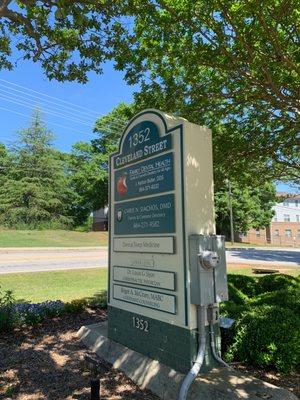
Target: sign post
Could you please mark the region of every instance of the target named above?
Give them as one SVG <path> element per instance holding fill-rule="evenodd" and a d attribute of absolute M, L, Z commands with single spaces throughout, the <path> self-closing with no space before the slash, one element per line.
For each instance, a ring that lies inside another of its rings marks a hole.
<path fill-rule="evenodd" d="M 108 322 L 108 337 L 113 340 L 163 363 L 179 371 L 185 372 L 189 370 L 197 352 L 197 317 L 196 308 L 191 302 L 189 244 L 189 235 L 194 234 L 213 235 L 215 231 L 213 203 L 213 183 L 211 131 L 180 118 L 175 118 L 151 108 L 140 113 L 131 120 L 121 138 L 118 152 L 112 155 L 110 161 L 110 212 Z"/>

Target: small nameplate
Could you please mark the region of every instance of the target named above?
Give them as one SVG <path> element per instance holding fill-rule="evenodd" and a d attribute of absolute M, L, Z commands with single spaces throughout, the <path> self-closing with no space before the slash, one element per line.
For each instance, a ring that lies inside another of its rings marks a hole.
<path fill-rule="evenodd" d="M 176 299 L 174 295 L 170 295 L 142 289 L 114 284 L 113 287 L 113 295 L 114 299 L 138 305 L 144 307 L 153 309 L 172 314 L 176 314 Z"/>
<path fill-rule="evenodd" d="M 145 237 L 139 238 L 135 237 L 125 238 L 114 238 L 114 244 L 113 249 L 117 252 L 132 252 L 153 253 L 174 254 L 174 240 L 172 236 L 169 237 Z"/>
<path fill-rule="evenodd" d="M 171 272 L 162 271 L 156 270 L 152 270 L 138 268 L 134 268 L 118 266 L 113 266 L 113 277 L 114 281 L 120 281 L 126 283 L 152 287 L 163 289 L 171 290 L 175 290 L 175 273 Z"/>

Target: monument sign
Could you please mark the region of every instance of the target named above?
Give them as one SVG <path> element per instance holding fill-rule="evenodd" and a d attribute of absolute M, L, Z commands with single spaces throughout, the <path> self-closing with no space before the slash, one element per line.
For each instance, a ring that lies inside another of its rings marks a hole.
<path fill-rule="evenodd" d="M 118 152 L 112 155 L 110 161 L 110 212 L 108 320 L 108 335 L 111 339 L 183 372 L 188 370 L 197 351 L 197 324 L 196 307 L 191 303 L 189 261 L 189 245 L 188 238 L 190 234 L 214 234 L 212 151 L 211 131 L 180 118 L 176 118 L 151 109 L 140 113 L 131 120 L 121 138 Z"/>

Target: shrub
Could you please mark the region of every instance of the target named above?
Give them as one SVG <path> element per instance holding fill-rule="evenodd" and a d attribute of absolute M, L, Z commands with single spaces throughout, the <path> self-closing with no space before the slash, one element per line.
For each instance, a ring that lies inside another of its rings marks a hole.
<path fill-rule="evenodd" d="M 13 292 L 9 290 L 7 291 L 2 291 L 0 286 L 0 332 L 10 331 L 13 327 L 14 324 L 16 320 L 16 315 L 14 311 L 14 307 L 15 301 L 13 294 Z"/>
<path fill-rule="evenodd" d="M 300 315 L 300 287 L 291 287 L 271 292 L 267 292 L 260 295 L 253 299 L 252 298 L 251 305 L 254 306 L 260 306 L 267 305 L 276 306 L 289 309 L 297 314 L 295 315 Z"/>
<path fill-rule="evenodd" d="M 252 277 L 243 275 L 235 274 L 229 274 L 228 277 L 228 282 L 234 285 L 236 288 L 249 297 L 254 297 L 257 293 L 257 278 Z"/>
<path fill-rule="evenodd" d="M 260 278 L 257 285 L 257 294 L 260 294 L 273 291 L 287 289 L 292 287 L 297 288 L 295 287 L 300 287 L 300 281 L 297 279 L 291 276 L 282 274 L 274 274 L 270 275 L 266 275 Z"/>
<path fill-rule="evenodd" d="M 69 302 L 65 303 L 64 308 L 64 312 L 69 313 L 78 313 L 82 312 L 85 308 L 87 304 L 87 300 L 85 299 L 77 299 Z"/>
<path fill-rule="evenodd" d="M 106 309 L 107 307 L 107 291 L 104 291 L 97 293 L 92 297 L 87 299 L 87 304 L 89 307 L 96 308 Z"/>
<path fill-rule="evenodd" d="M 20 322 L 25 324 L 32 325 L 42 322 L 46 317 L 54 317 L 60 315 L 63 311 L 65 306 L 63 302 L 59 300 L 54 301 L 47 301 L 40 303 L 20 303 L 15 305 L 14 308 Z"/>
<path fill-rule="evenodd" d="M 229 282 L 228 283 L 228 290 L 229 300 L 233 302 L 237 305 L 241 305 L 246 304 L 246 303 L 249 299 L 247 295 L 243 293 L 243 292 L 235 287 L 233 283 Z"/>
<path fill-rule="evenodd" d="M 221 303 L 220 306 L 220 315 L 223 317 L 228 317 L 234 319 L 236 319 L 240 317 L 245 311 L 249 311 L 251 306 L 247 303 L 243 304 L 237 304 L 230 300 L 229 301 Z"/>
<path fill-rule="evenodd" d="M 226 354 L 226 358 L 229 362 L 233 360 L 246 362 L 252 365 L 264 368 L 271 367 L 286 373 L 293 371 L 300 362 L 300 317 L 290 310 L 275 306 L 264 305 L 256 307 L 242 315 L 235 325 L 235 334 L 232 345 L 229 346 Z"/>

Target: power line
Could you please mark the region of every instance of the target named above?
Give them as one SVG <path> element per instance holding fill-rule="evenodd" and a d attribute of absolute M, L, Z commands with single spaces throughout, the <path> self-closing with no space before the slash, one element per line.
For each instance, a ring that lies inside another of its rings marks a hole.
<path fill-rule="evenodd" d="M 16 94 L 14 93 L 10 93 L 5 90 L 1 88 L 0 87 L 0 91 L 3 92 L 4 92 L 4 94 L 8 96 L 12 96 L 18 99 L 20 99 L 29 102 L 37 103 L 41 105 L 42 107 L 42 102 L 46 101 L 43 99 L 41 99 L 36 96 L 38 100 L 33 99 L 29 99 L 25 96 L 27 96 L 27 94 L 23 95 Z M 55 111 L 59 110 L 64 112 L 70 114 L 70 116 L 75 116 L 77 119 L 78 117 L 78 112 L 77 110 L 77 114 L 71 111 L 62 109 L 65 106 L 59 107 L 56 105 L 53 106 L 49 101 L 50 105 L 47 104 L 46 107 L 53 108 L 54 108 L 54 112 Z M 83 121 L 87 123 L 93 124 L 94 122 L 94 120 L 88 120 L 80 118 Z M 1 84 L 0 82 L 0 86 L 4 86 Z M 4 85 L 5 89 L 7 88 Z M 10 87 L 9 90 L 11 90 Z"/>
<path fill-rule="evenodd" d="M 57 107 L 57 101 L 55 101 L 44 99 L 39 96 L 29 93 L 24 92 L 26 91 L 16 89 L 5 85 L 5 84 L 0 83 L 0 87 L 1 86 L 6 89 L 15 92 L 20 93 L 24 96 L 32 97 L 39 100 L 50 104 L 50 105 L 55 104 Z M 78 112 L 78 110 L 74 110 L 74 108 L 67 105 L 59 105 L 59 106 L 64 108 L 67 110 L 75 111 Z M 87 118 L 93 118 L 94 116 L 87 115 Z M 17 95 L 13 93 L 8 93 L 16 96 L 18 96 Z M 83 112 L 84 114 L 86 113 L 84 112 Z"/>
<path fill-rule="evenodd" d="M 48 98 L 54 99 L 61 102 L 83 110 L 85 110 L 90 113 L 94 113 L 94 114 L 98 115 L 100 114 L 96 111 L 89 109 L 85 107 L 81 106 L 75 104 L 58 98 L 53 96 L 48 95 L 43 93 L 26 87 L 0 78 L 0 81 L 7 83 L 7 84 L 15 86 L 20 88 L 25 89 L 31 92 L 36 93 L 42 96 L 44 96 Z"/>
<path fill-rule="evenodd" d="M 52 122 L 47 122 L 51 125 L 54 125 L 62 128 L 74 131 L 78 133 L 90 136 L 94 138 L 94 135 L 90 134 L 86 132 L 80 131 L 76 129 L 71 128 L 63 125 Z M 1 109 L 5 111 L 13 113 L 18 115 L 23 116 L 27 118 L 29 118 L 29 116 L 25 114 L 9 109 L 0 106 L 0 110 Z"/>
<path fill-rule="evenodd" d="M 43 110 L 44 113 L 50 115 L 57 116 L 63 119 L 73 122 L 81 124 L 87 126 L 91 129 L 92 127 L 91 125 L 78 119 L 71 118 L 60 113 L 60 112 L 49 110 L 50 109 L 44 107 Z M 31 109 L 33 108 L 32 105 L 28 104 L 26 101 L 13 99 L 8 98 L 4 96 L 0 93 L 0 99 L 9 102 L 19 105 L 24 106 Z M 35 105 L 34 105 L 35 107 L 37 106 Z"/>
<path fill-rule="evenodd" d="M 39 98 L 39 96 L 43 96 L 63 103 L 68 105 L 64 106 L 59 104 L 58 105 L 61 111 L 61 107 L 65 107 L 71 109 L 72 111 L 74 107 L 75 107 L 86 110 L 90 113 L 92 112 L 92 113 L 96 114 L 98 118 L 102 116 L 106 116 L 106 114 L 101 114 L 93 110 L 75 104 L 58 98 L 53 96 L 51 96 L 24 86 L 8 81 L 4 79 L 0 79 L 0 81 L 5 82 L 6 84 L 15 86 L 24 89 L 26 89 L 21 91 L 13 88 L 6 85 L 0 84 L 2 86 L 10 90 L 16 91 L 22 93 L 26 96 L 30 96 L 32 97 Z M 114 119 L 111 123 L 117 126 L 118 125 L 122 125 L 123 122 L 127 123 L 128 121 L 127 120 Z M 43 101 L 56 104 L 56 103 L 50 100 L 42 99 L 40 100 Z M 39 94 L 38 95 L 38 96 L 30 94 L 25 92 L 28 91 Z M 87 116 L 91 118 L 94 117 L 92 118 L 96 117 L 91 115 L 91 114 Z M 69 105 L 73 106 L 71 107 L 67 106 Z M 79 110 L 73 110 L 76 112 Z"/>
<path fill-rule="evenodd" d="M 65 114 L 71 111 L 66 111 L 59 108 L 52 109 L 40 104 L 37 100 L 28 99 L 17 94 L 11 93 L 0 93 L 1 98 L 5 101 L 12 102 L 19 105 L 24 105 L 28 108 L 28 102 L 33 102 L 34 106 L 40 106 L 45 113 L 52 113 L 52 115 L 57 116 L 64 119 L 68 119 L 73 122 L 77 122 L 84 125 L 91 127 L 94 122 L 83 120 L 71 114 L 71 115 Z M 124 128 L 125 122 L 124 120 L 124 126 L 121 121 L 116 122 L 113 121 L 108 125 L 111 125 L 117 129 L 121 129 L 121 125 Z M 0 92 L 4 90 L 0 88 Z M 9 97 L 9 96 L 14 96 L 13 98 Z M 61 110 L 64 114 L 60 113 Z M 50 107 L 54 107 L 51 104 Z M 6 97 L 5 95 L 10 95 Z"/>
<path fill-rule="evenodd" d="M 50 107 L 55 109 L 52 111 L 58 112 L 56 111 L 67 113 L 72 117 L 78 118 L 78 110 L 74 110 L 73 108 L 67 106 L 63 106 L 55 102 L 40 98 L 39 96 L 33 95 L 20 90 L 8 87 L 0 83 L 0 84 L 4 89 L 1 88 L 0 89 L 6 95 L 12 96 L 22 100 L 29 101 L 40 104 L 43 107 L 45 107 L 42 103 L 43 102 L 49 103 L 50 105 L 47 104 L 46 107 Z M 120 126 L 124 123 L 128 121 L 124 119 L 115 119 L 112 124 L 116 126 Z M 80 119 L 85 122 L 91 124 L 95 124 L 95 119 L 89 120 L 81 118 L 86 116 L 80 115 Z M 11 93 L 3 89 L 13 90 L 14 91 L 22 94 Z M 26 96 L 37 98 L 39 100 L 32 99 L 28 99 Z M 62 109 L 66 107 L 66 110 Z M 91 118 L 89 115 L 87 118 Z"/>

